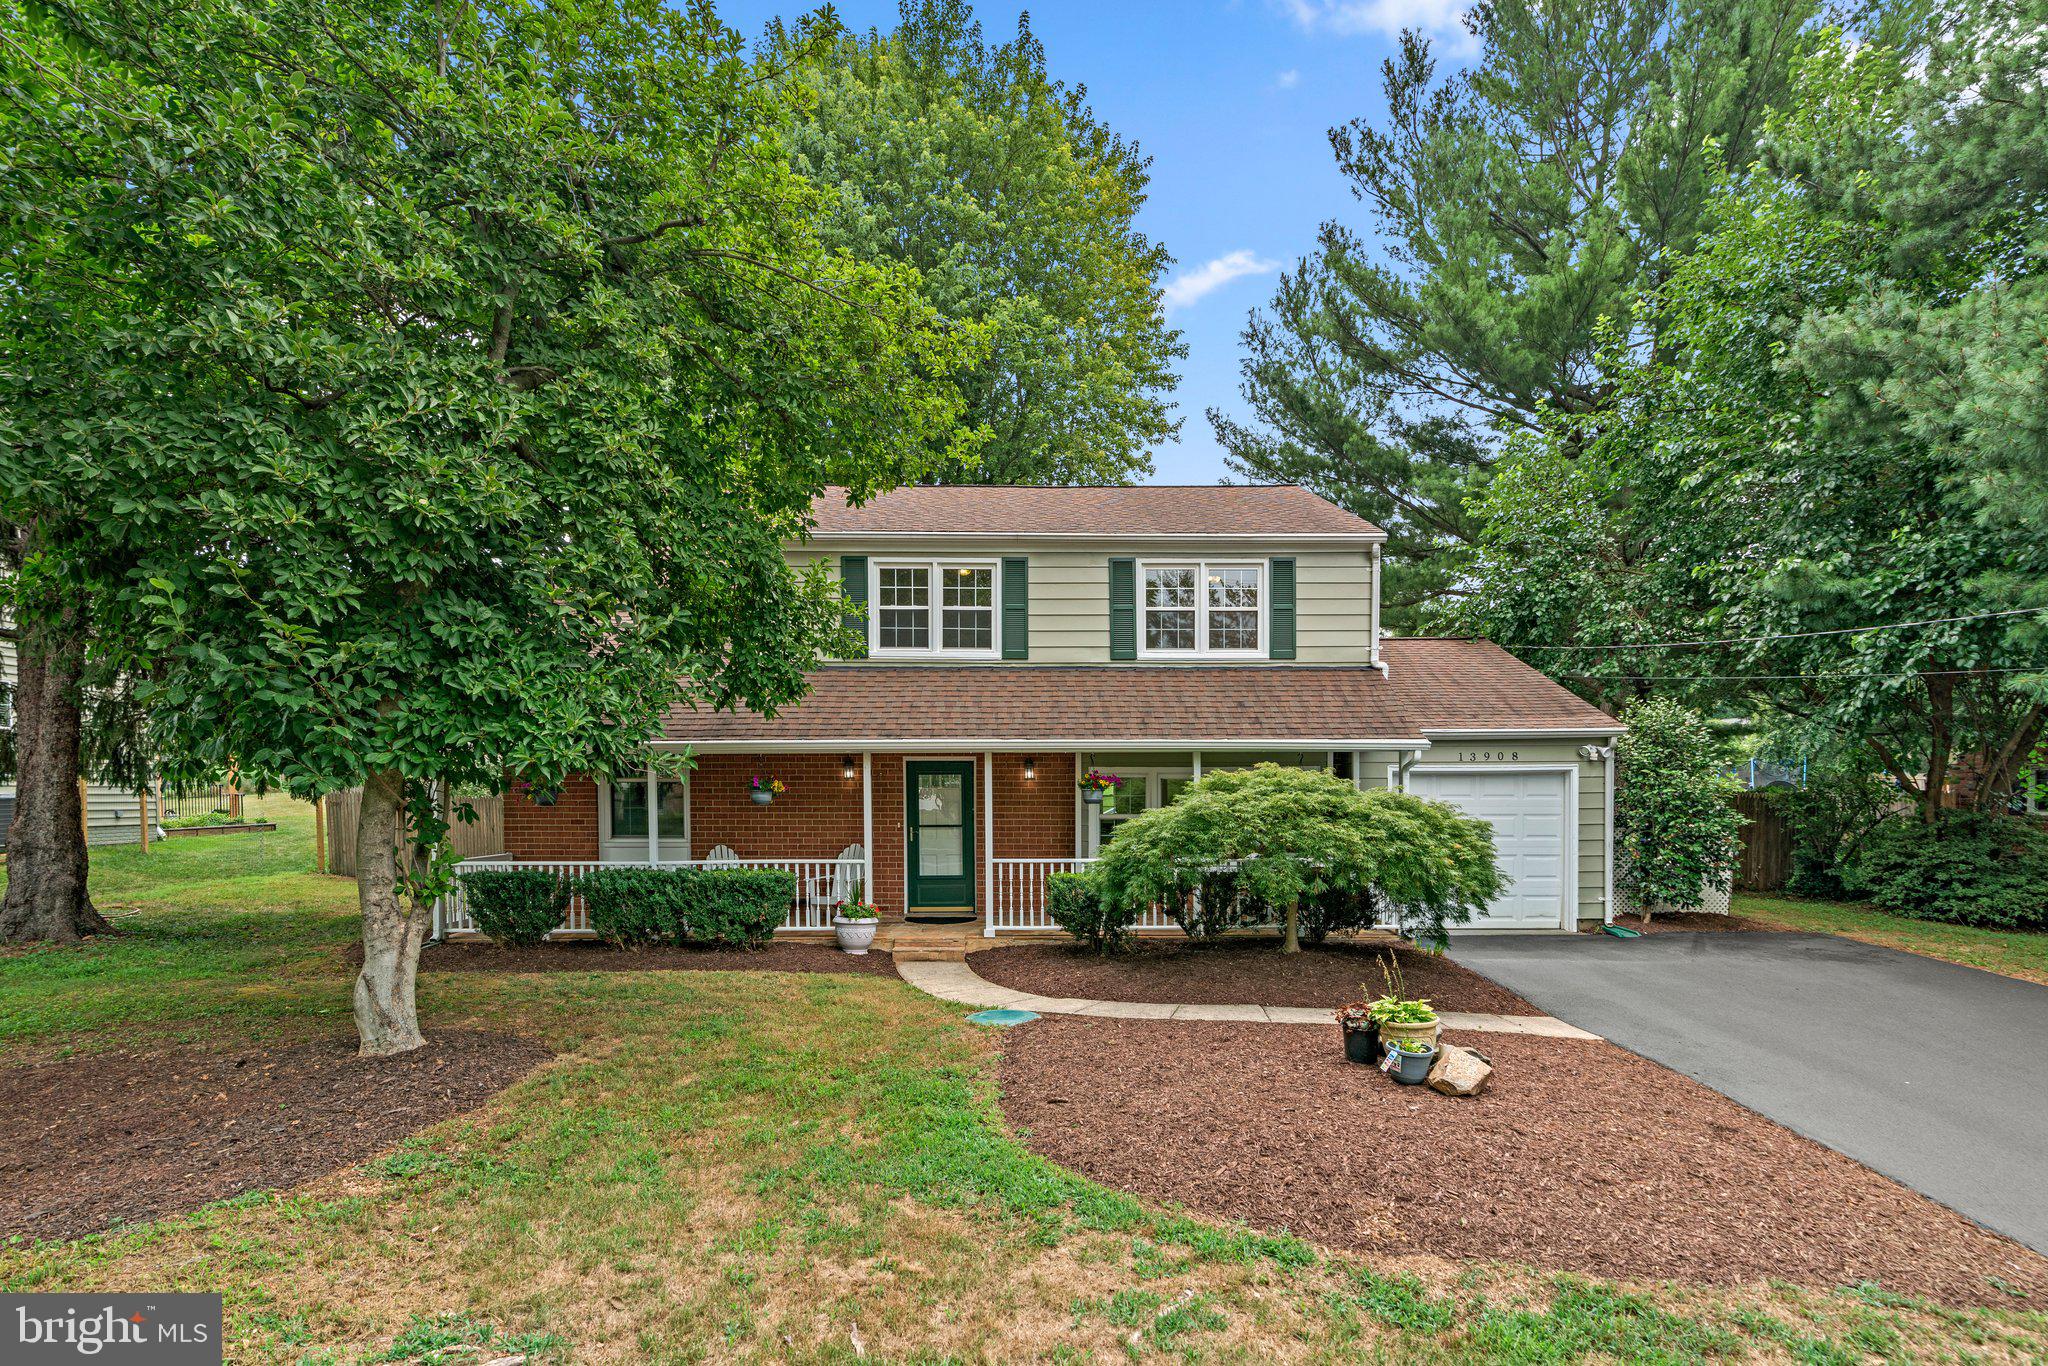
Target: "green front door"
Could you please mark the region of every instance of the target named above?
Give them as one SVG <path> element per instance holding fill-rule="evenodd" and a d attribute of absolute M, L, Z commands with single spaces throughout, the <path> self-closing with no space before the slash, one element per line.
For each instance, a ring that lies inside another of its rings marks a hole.
<path fill-rule="evenodd" d="M 908 884 L 908 911 L 971 913 L 975 910 L 973 766 L 971 762 L 933 762 L 910 762 L 906 767 L 906 813 Z"/>

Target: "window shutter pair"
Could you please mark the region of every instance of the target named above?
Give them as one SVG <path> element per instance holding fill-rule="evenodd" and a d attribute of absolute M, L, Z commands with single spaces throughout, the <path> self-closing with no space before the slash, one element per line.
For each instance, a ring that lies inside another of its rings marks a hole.
<path fill-rule="evenodd" d="M 1296 658 L 1296 560 L 1289 557 L 1269 560 L 1269 658 L 1289 660 Z M 1110 634 L 1110 658 L 1114 661 L 1137 659 L 1137 642 L 1135 558 L 1119 557 L 1109 560 Z"/>
<path fill-rule="evenodd" d="M 1028 659 L 1029 594 L 1028 589 L 1028 560 L 1022 556 L 1002 560 L 1001 657 L 1006 660 Z M 850 658 L 867 658 L 868 556 L 844 555 L 840 562 L 842 595 L 848 605 L 845 622 L 859 637 L 859 643 Z"/>

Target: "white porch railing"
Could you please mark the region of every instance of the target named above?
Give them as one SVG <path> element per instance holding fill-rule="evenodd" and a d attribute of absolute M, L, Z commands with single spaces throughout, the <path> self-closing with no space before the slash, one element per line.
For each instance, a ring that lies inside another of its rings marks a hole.
<path fill-rule="evenodd" d="M 986 934 L 1057 929 L 1048 912 L 1046 902 L 1047 879 L 1055 873 L 1078 873 L 1097 861 L 1089 858 L 997 858 L 992 861 L 992 891 L 990 911 L 984 926 Z M 1137 930 L 1176 929 L 1178 924 L 1162 907 L 1149 908 L 1136 923 Z"/>
<path fill-rule="evenodd" d="M 457 872 L 514 869 L 546 870 L 568 878 L 601 868 L 722 868 L 777 869 L 791 872 L 795 878 L 795 893 L 790 910 L 777 932 L 830 929 L 842 892 L 866 874 L 864 859 L 782 859 L 674 860 L 655 862 L 512 860 L 500 858 L 467 860 L 458 865 Z M 435 937 L 480 933 L 469 911 L 465 889 L 459 875 L 452 890 L 435 904 Z M 582 895 L 572 895 L 563 923 L 550 937 L 586 936 L 592 933 Z"/>

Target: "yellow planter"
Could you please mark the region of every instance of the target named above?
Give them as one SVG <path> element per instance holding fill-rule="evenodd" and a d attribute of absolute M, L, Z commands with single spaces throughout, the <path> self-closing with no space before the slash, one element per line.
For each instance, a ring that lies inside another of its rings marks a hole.
<path fill-rule="evenodd" d="M 1439 1041 L 1441 1028 L 1440 1021 L 1432 1020 L 1425 1023 L 1383 1023 L 1380 1027 L 1380 1042 L 1383 1049 L 1400 1040 L 1418 1040 L 1434 1045 Z"/>

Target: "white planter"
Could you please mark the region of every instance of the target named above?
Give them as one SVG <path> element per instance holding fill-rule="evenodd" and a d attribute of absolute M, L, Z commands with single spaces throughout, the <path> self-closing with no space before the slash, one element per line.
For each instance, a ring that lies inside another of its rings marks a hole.
<path fill-rule="evenodd" d="M 879 920 L 851 920 L 839 915 L 833 923 L 838 946 L 850 955 L 865 955 L 874 939 L 879 925 Z"/>
<path fill-rule="evenodd" d="M 770 789 L 752 789 L 751 798 L 754 804 L 767 805 L 772 803 L 775 795 Z"/>

